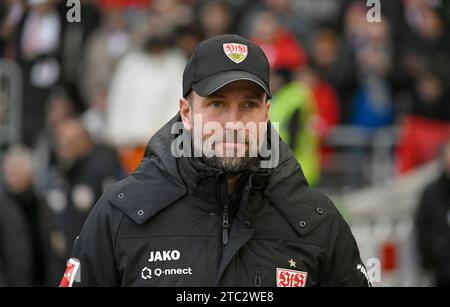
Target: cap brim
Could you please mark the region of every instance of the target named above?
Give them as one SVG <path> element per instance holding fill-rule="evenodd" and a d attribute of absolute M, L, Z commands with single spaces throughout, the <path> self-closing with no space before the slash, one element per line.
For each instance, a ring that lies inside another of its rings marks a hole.
<path fill-rule="evenodd" d="M 251 81 L 259 85 L 267 94 L 269 99 L 273 98 L 269 89 L 265 84 L 263 80 L 257 76 L 251 73 L 244 71 L 240 71 L 234 70 L 232 71 L 227 71 L 215 74 L 204 79 L 193 85 L 193 88 L 197 94 L 205 98 L 228 84 L 236 81 L 245 80 Z"/>

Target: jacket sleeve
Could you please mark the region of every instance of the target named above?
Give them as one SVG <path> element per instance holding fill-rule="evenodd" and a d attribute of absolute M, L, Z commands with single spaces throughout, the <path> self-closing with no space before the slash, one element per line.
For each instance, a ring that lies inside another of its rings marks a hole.
<path fill-rule="evenodd" d="M 334 239 L 330 240 L 330 244 L 327 251 L 328 258 L 323 275 L 319 284 L 320 286 L 343 287 L 371 287 L 370 281 L 369 281 L 366 269 L 361 259 L 356 241 L 348 225 L 342 217 L 338 214 L 336 224 L 332 232 Z"/>
<path fill-rule="evenodd" d="M 121 278 L 116 264 L 115 249 L 115 243 L 117 234 L 123 214 L 108 203 L 104 195 L 93 208 L 84 225 L 80 234 L 75 241 L 71 258 L 68 262 L 66 271 L 59 286 L 90 287 L 96 286 L 109 287 L 121 286 Z M 72 265 L 78 263 L 75 268 Z"/>

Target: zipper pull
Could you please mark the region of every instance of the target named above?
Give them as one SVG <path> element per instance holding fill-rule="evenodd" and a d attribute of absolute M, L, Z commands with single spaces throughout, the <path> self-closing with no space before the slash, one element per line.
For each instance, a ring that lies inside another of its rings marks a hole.
<path fill-rule="evenodd" d="M 255 276 L 255 284 L 254 282 L 255 287 L 261 287 L 262 285 L 262 274 L 258 273 L 256 273 Z"/>
<path fill-rule="evenodd" d="M 223 244 L 226 246 L 229 240 L 229 225 L 230 227 L 228 212 L 228 206 L 224 206 L 223 217 L 222 225 L 223 235 Z"/>

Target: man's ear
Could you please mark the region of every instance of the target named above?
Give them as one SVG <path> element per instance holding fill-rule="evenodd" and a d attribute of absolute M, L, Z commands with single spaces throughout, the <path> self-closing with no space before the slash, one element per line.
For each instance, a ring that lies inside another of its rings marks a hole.
<path fill-rule="evenodd" d="M 192 131 L 192 126 L 191 119 L 193 114 L 192 113 L 192 109 L 190 103 L 186 99 L 182 97 L 179 101 L 179 105 L 180 113 L 184 128 L 188 131 Z"/>
<path fill-rule="evenodd" d="M 269 120 L 269 116 L 270 112 L 271 104 L 269 100 L 266 100 L 266 107 L 265 105 L 266 111 L 266 119 L 265 117 L 266 124 Z"/>

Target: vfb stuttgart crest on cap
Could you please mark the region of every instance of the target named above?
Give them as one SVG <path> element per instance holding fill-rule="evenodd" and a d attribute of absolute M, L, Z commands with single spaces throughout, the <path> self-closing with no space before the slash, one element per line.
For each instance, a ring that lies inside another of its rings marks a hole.
<path fill-rule="evenodd" d="M 227 44 L 223 44 L 223 48 L 226 55 L 234 62 L 238 64 L 244 61 L 246 58 L 248 54 L 248 48 L 246 45 L 235 43 L 225 43 Z"/>

